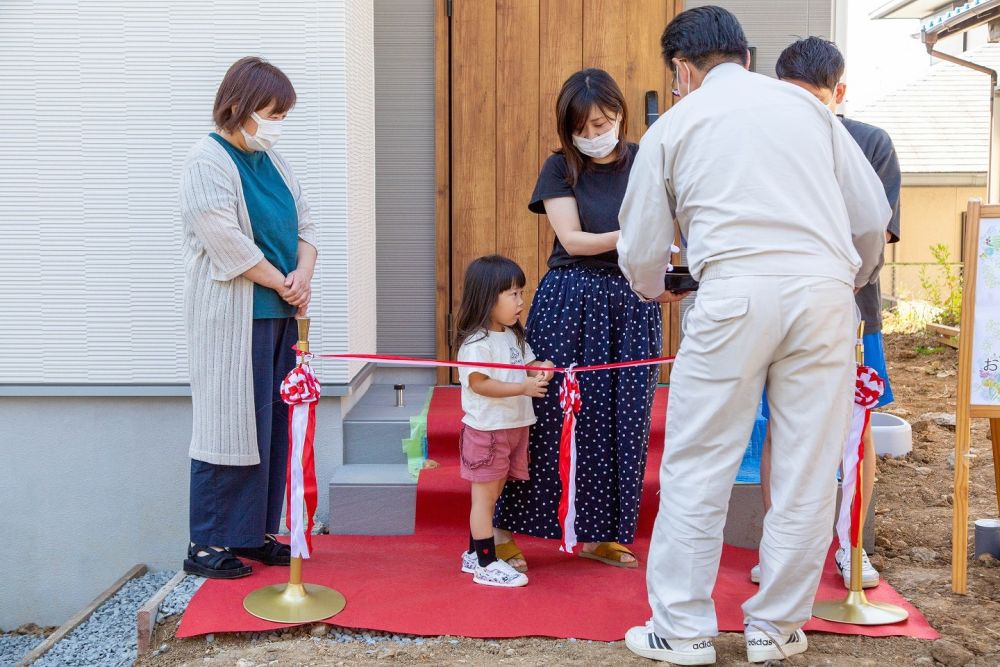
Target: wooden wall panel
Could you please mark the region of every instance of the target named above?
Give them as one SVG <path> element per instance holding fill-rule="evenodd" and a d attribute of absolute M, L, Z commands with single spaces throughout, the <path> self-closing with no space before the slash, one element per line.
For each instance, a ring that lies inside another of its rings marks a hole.
<path fill-rule="evenodd" d="M 667 109 L 668 81 L 669 75 L 661 56 L 659 40 L 669 16 L 668 5 L 672 4 L 672 0 L 635 0 L 626 5 L 626 21 L 629 32 L 626 42 L 626 81 L 621 83 L 630 111 L 630 140 L 638 141 L 647 129 L 645 102 L 646 92 L 651 90 L 657 93 L 658 107 L 661 112 Z"/>
<path fill-rule="evenodd" d="M 582 68 L 583 58 L 582 42 L 583 38 L 583 3 L 579 0 L 540 0 L 539 77 L 538 116 L 539 140 L 538 161 L 535 177 L 545 161 L 559 145 L 556 123 L 556 103 L 561 86 L 570 75 Z M 555 236 L 554 232 L 546 216 L 537 216 L 538 246 L 537 254 L 538 276 L 544 276 Z"/>
<path fill-rule="evenodd" d="M 526 207 L 540 167 L 559 144 L 555 123 L 555 105 L 561 85 L 571 73 L 593 65 L 608 70 L 623 89 L 630 114 L 629 141 L 638 141 L 645 130 L 645 92 L 656 89 L 661 111 L 669 107 L 670 76 L 659 55 L 659 35 L 668 20 L 683 5 L 678 0 L 454 0 L 450 19 L 440 9 L 436 26 L 438 78 L 436 152 L 438 259 L 438 320 L 441 325 L 438 355 L 453 356 L 446 337 L 449 311 L 453 325 L 460 301 L 462 275 L 471 259 L 494 251 L 511 257 L 525 269 L 531 299 L 538 280 L 545 274 L 554 234 L 546 217 L 532 215 Z M 664 352 L 676 349 L 677 308 L 665 308 Z"/>
<path fill-rule="evenodd" d="M 463 1 L 453 3 L 451 38 L 451 71 L 452 83 L 451 106 L 452 173 L 451 234 L 452 313 L 456 318 L 460 301 L 462 280 L 466 267 L 475 257 L 496 252 L 497 181 L 496 176 L 496 71 L 497 5 L 495 0 L 477 0 L 473 2 Z"/>
<path fill-rule="evenodd" d="M 539 0 L 498 0 L 496 45 L 497 59 L 496 82 L 496 125 L 495 140 L 497 160 L 496 221 L 496 252 L 515 260 L 525 272 L 528 281 L 525 296 L 526 314 L 539 279 L 539 228 L 537 216 L 528 210 L 527 205 L 537 177 L 533 157 L 539 153 Z"/>
<path fill-rule="evenodd" d="M 600 68 L 608 72 L 624 91 L 630 75 L 627 71 L 627 43 L 630 38 L 626 6 L 637 0 L 632 0 L 628 3 L 622 3 L 615 0 L 583 0 L 583 66 Z M 636 105 L 634 101 L 625 97 L 630 108 Z M 640 136 L 630 132 L 629 139 L 633 141 Z"/>

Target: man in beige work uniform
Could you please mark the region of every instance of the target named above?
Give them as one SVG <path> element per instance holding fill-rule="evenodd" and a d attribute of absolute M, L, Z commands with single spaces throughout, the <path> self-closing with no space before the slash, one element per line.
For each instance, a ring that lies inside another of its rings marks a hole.
<path fill-rule="evenodd" d="M 854 373 L 854 290 L 877 278 L 890 210 L 882 184 L 853 139 L 828 109 L 802 88 L 746 71 L 747 43 L 737 19 L 725 9 L 708 6 L 682 12 L 667 27 L 660 42 L 681 100 L 651 127 L 640 144 L 621 211 L 620 266 L 640 297 L 668 302 L 678 297 L 663 290 L 676 217 L 685 243 L 692 275 L 701 282 L 697 298 L 684 323 L 684 338 L 672 373 L 665 448 L 660 474 L 661 495 L 646 575 L 653 622 L 629 630 L 626 645 L 639 655 L 680 664 L 713 664 L 717 622 L 711 595 L 716 580 L 730 492 L 750 434 L 762 389 L 767 386 L 772 423 L 772 508 L 765 518 L 760 553 L 762 576 L 760 591 L 744 604 L 748 660 L 755 663 L 806 651 L 807 641 L 800 628 L 808 618 L 831 539 L 837 468 L 849 423 Z"/>

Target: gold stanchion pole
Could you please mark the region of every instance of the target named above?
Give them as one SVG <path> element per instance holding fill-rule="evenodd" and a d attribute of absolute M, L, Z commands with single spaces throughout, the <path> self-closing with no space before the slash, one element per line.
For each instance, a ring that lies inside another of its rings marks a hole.
<path fill-rule="evenodd" d="M 843 601 L 822 601 L 815 604 L 813 610 L 813 616 L 829 621 L 860 625 L 880 625 L 897 623 L 907 619 L 908 611 L 896 605 L 868 601 L 862 587 L 862 549 L 865 512 L 861 511 L 858 523 L 858 537 L 857 544 L 851 547 L 850 591 Z M 864 321 L 857 330 L 856 361 L 859 366 L 864 363 L 862 339 L 864 330 Z M 863 485 L 863 465 L 859 462 L 855 487 L 855 494 L 861 497 L 861 507 L 864 508 Z"/>
<path fill-rule="evenodd" d="M 327 619 L 343 610 L 346 605 L 346 599 L 340 592 L 324 586 L 302 583 L 302 570 L 303 558 L 293 557 L 290 564 L 289 579 L 288 584 L 278 584 L 260 588 L 248 594 L 244 600 L 244 607 L 250 614 L 268 621 L 286 623 L 305 623 Z M 301 317 L 298 321 L 298 348 L 303 355 L 309 352 L 308 338 L 310 319 Z M 308 525 L 308 517 L 303 515 L 303 525 Z M 303 513 L 309 511 L 303 507 Z M 303 358 L 301 363 L 308 363 Z"/>

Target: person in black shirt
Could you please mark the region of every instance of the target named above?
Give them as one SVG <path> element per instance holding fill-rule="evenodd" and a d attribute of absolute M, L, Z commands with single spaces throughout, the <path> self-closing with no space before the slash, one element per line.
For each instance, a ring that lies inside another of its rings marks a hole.
<path fill-rule="evenodd" d="M 538 288 L 526 324 L 528 342 L 536 354 L 561 366 L 594 364 L 658 357 L 662 346 L 661 313 L 659 303 L 644 303 L 633 293 L 619 268 L 616 249 L 619 233 L 618 217 L 637 145 L 625 141 L 629 118 L 623 95 L 614 80 L 602 69 L 586 69 L 572 75 L 564 84 L 557 99 L 557 122 L 560 146 L 543 164 L 528 209 L 547 216 L 556 234 L 546 273 Z M 650 414 L 659 368 L 653 366 L 580 374 L 579 380 L 586 407 L 579 413 L 576 431 L 576 502 L 575 535 L 583 544 L 581 555 L 616 567 L 638 567 L 634 554 L 621 544 L 634 542 L 650 427 Z M 522 571 L 528 566 L 511 538 L 512 531 L 547 538 L 563 537 L 558 515 L 561 487 L 558 459 L 562 415 L 556 386 L 534 404 L 538 420 L 530 435 L 530 481 L 507 483 L 494 517 L 498 555 Z"/>
<path fill-rule="evenodd" d="M 792 44 L 783 51 L 775 65 L 778 78 L 807 90 L 835 113 L 846 93 L 846 84 L 841 82 L 845 69 L 844 58 L 834 43 L 817 37 L 808 37 Z M 886 232 L 886 243 L 898 243 L 900 236 L 900 203 L 901 171 L 892 140 L 883 129 L 838 115 L 844 126 L 862 150 L 882 182 L 892 213 Z M 877 407 L 892 403 L 893 397 L 885 361 L 881 329 L 882 322 L 880 284 L 875 282 L 860 289 L 854 296 L 864 324 L 863 348 L 865 365 L 873 368 L 885 382 L 885 391 Z M 863 512 L 867 513 L 873 491 L 877 460 L 870 424 L 863 433 L 865 448 L 863 478 Z M 770 449 L 766 438 L 761 461 L 761 480 L 766 511 L 770 507 L 769 486 Z M 850 588 L 850 545 L 842 545 L 837 550 L 835 559 L 846 587 Z M 866 553 L 862 549 L 862 584 L 864 588 L 876 587 L 880 581 L 879 573 L 871 564 Z M 750 572 L 752 581 L 759 581 L 759 565 Z M 762 411 L 767 414 L 766 397 Z"/>

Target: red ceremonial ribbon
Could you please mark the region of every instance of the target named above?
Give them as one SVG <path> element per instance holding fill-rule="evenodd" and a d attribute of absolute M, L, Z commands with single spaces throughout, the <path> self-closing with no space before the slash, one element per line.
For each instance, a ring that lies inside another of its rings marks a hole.
<path fill-rule="evenodd" d="M 534 365 L 520 365 L 486 362 L 444 361 L 393 355 L 361 354 L 306 354 L 304 359 L 314 358 L 349 361 L 376 362 L 425 367 L 483 368 L 563 373 L 564 377 L 560 389 L 560 404 L 564 414 L 559 447 L 559 471 L 562 488 L 558 512 L 558 518 L 562 531 L 561 551 L 575 553 L 577 542 L 575 531 L 576 459 L 576 443 L 575 439 L 576 417 L 582 406 L 582 398 L 576 374 L 585 372 L 602 371 L 673 363 L 674 357 L 665 357 L 591 365 L 587 366 L 549 367 Z"/>
<path fill-rule="evenodd" d="M 870 424 L 871 411 L 877 404 L 884 391 L 884 382 L 873 368 L 862 365 L 857 370 L 855 392 L 855 404 L 864 409 L 864 424 L 862 430 L 862 435 Z M 860 538 L 859 530 L 861 522 L 862 502 L 861 486 L 855 482 L 856 486 L 851 509 L 852 516 L 850 537 L 852 546 L 857 546 Z M 860 471 L 864 461 L 864 442 L 863 435 L 858 444 L 858 470 Z M 855 476 L 855 480 L 860 479 L 860 473 Z"/>
<path fill-rule="evenodd" d="M 859 477 L 856 473 L 855 478 L 855 487 L 851 507 L 850 544 L 855 547 L 859 543 L 862 506 L 862 499 L 861 486 L 856 483 Z M 858 459 L 857 470 L 860 471 L 862 467 L 864 458 L 864 441 L 863 437 L 859 441 L 857 447 L 857 453 Z M 862 434 L 870 422 L 870 411 L 865 410 Z"/>
<path fill-rule="evenodd" d="M 321 388 L 314 372 L 308 363 L 300 362 L 285 378 L 280 387 L 281 399 L 289 406 L 288 431 L 289 442 L 286 475 L 286 524 L 289 528 L 292 557 L 308 558 L 312 549 L 311 536 L 318 499 L 318 487 L 315 474 L 314 453 L 314 440 L 316 421 L 315 411 Z"/>
<path fill-rule="evenodd" d="M 446 361 L 395 355 L 363 354 L 311 354 L 314 358 L 348 361 L 378 362 L 391 364 L 427 367 L 478 368 L 487 368 L 513 370 L 542 371 L 565 373 L 570 370 L 576 373 L 666 364 L 675 361 L 674 356 L 582 366 L 558 367 L 541 367 L 537 365 L 520 365 L 486 362 Z M 295 351 L 299 352 L 296 346 Z"/>
<path fill-rule="evenodd" d="M 577 542 L 575 530 L 576 510 L 575 506 L 576 490 L 576 444 L 575 439 L 576 417 L 582 406 L 582 401 L 579 384 L 574 369 L 567 369 L 560 389 L 559 398 L 564 417 L 560 436 L 559 457 L 559 470 L 562 488 L 558 510 L 559 525 L 562 531 L 561 550 L 570 554 L 575 553 Z"/>
<path fill-rule="evenodd" d="M 856 371 L 856 376 L 852 422 L 844 452 L 842 467 L 842 492 L 843 496 L 837 522 L 837 530 L 841 547 L 856 546 L 860 540 L 859 527 L 861 522 L 862 494 L 857 483 L 864 458 L 864 445 L 863 434 L 870 422 L 870 410 L 875 407 L 884 392 L 885 384 L 874 369 L 860 364 Z"/>

